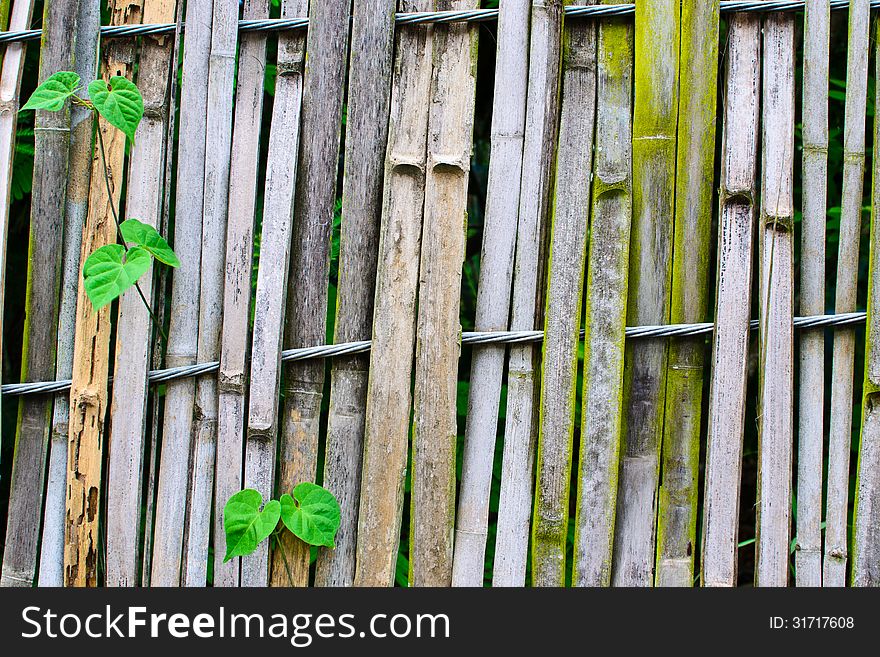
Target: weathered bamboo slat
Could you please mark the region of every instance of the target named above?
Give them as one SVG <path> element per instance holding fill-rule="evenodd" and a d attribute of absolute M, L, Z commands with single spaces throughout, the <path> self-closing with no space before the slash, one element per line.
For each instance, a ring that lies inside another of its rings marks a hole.
<path fill-rule="evenodd" d="M 880 260 L 878 248 L 880 244 L 880 184 L 880 158 L 873 157 L 872 215 L 870 233 L 870 251 L 868 293 L 868 320 L 865 349 L 865 375 L 862 400 L 862 423 L 857 472 L 851 567 L 851 585 L 856 586 L 880 586 L 880 536 L 877 531 L 880 526 L 880 326 L 876 313 L 880 305 Z M 880 143 L 880 122 L 875 118 L 873 135 L 875 144 Z M 880 72 L 880 58 L 875 55 L 875 75 Z"/>
<path fill-rule="evenodd" d="M 245 417 L 253 248 L 253 233 L 256 209 L 266 52 L 266 35 L 259 33 L 241 35 L 234 125 L 231 149 L 233 155 L 229 177 L 228 220 L 226 238 L 226 256 L 221 331 L 218 412 L 213 534 L 214 557 L 214 585 L 235 586 L 239 583 L 240 561 L 236 560 L 223 563 L 226 547 L 222 513 L 227 499 L 242 489 L 243 448 Z M 187 561 L 193 573 L 193 584 L 204 585 L 202 563 L 207 564 L 207 542 L 202 542 L 193 562 Z M 268 18 L 269 6 L 267 0 L 250 0 L 245 4 L 243 16 L 247 19 Z M 209 537 L 205 532 L 200 538 L 204 541 Z"/>
<path fill-rule="evenodd" d="M 299 170 L 294 197 L 294 214 L 289 277 L 298 284 L 288 286 L 284 338 L 286 348 L 310 346 L 326 340 L 329 265 L 341 132 L 341 115 L 345 84 L 351 4 L 349 0 L 327 0 L 311 4 L 303 99 Z M 278 494 L 291 492 L 297 483 L 315 480 L 325 371 L 324 361 L 291 363 L 284 371 L 282 425 L 279 449 Z M 289 556 L 294 585 L 307 586 L 311 548 L 288 532 L 280 537 Z M 271 585 L 282 586 L 290 585 L 281 550 L 272 557 Z"/>
<path fill-rule="evenodd" d="M 708 294 L 715 154 L 715 129 L 719 36 L 719 6 L 715 0 L 682 3 L 681 24 L 681 53 L 674 239 L 672 263 L 670 323 L 690 323 L 707 321 Z M 674 339 L 669 342 L 660 489 L 658 497 L 657 548 L 655 584 L 659 586 L 693 586 L 694 572 L 705 349 L 705 340 L 700 337 L 693 339 Z"/>
<path fill-rule="evenodd" d="M 349 71 L 343 199 L 334 343 L 370 339 L 381 214 L 384 154 L 387 142 L 393 54 L 395 0 L 354 0 Z M 355 569 L 356 537 L 369 357 L 362 355 L 333 359 L 323 485 L 335 495 L 340 503 L 342 521 L 335 540 L 336 549 L 319 551 L 315 580 L 317 586 L 348 586 L 352 585 Z"/>
<path fill-rule="evenodd" d="M 574 422 L 584 274 L 590 211 L 590 185 L 593 155 L 592 149 L 596 114 L 596 30 L 594 21 L 576 21 L 566 26 L 563 38 L 561 112 L 556 158 L 556 172 L 550 236 L 543 352 L 537 445 L 537 465 L 533 543 L 534 563 L 540 563 L 542 584 L 561 586 L 565 583 L 565 565 L 574 429 Z"/>
<path fill-rule="evenodd" d="M 735 586 L 737 578 L 737 543 L 742 449 L 745 415 L 751 295 L 754 223 L 755 219 L 758 112 L 760 97 L 760 18 L 735 14 L 730 22 L 727 50 L 727 64 L 723 112 L 722 172 L 721 177 L 715 321 L 716 329 L 713 337 L 712 366 L 703 511 L 702 562 L 701 580 L 704 586 Z"/>
<path fill-rule="evenodd" d="M 866 0 L 853 0 L 849 10 L 848 60 L 844 136 L 843 183 L 838 248 L 835 312 L 851 312 L 856 310 L 865 158 L 865 122 L 867 94 L 870 17 L 870 3 Z M 834 331 L 832 369 L 825 541 L 822 582 L 824 586 L 845 586 L 846 580 L 848 533 L 848 505 L 850 485 L 850 463 L 855 345 L 855 328 Z"/>
<path fill-rule="evenodd" d="M 194 364 L 197 357 L 203 202 L 203 193 L 205 180 L 207 91 L 213 5 L 211 0 L 188 0 L 185 21 L 188 27 L 185 33 L 181 95 L 177 177 L 173 247 L 181 262 L 173 274 L 166 365 L 170 367 Z M 151 580 L 152 586 L 177 586 L 180 581 L 184 527 L 186 515 L 195 388 L 194 378 L 169 382 L 166 389 L 159 473 L 155 501 L 155 525 L 153 533 Z"/>
<path fill-rule="evenodd" d="M 64 578 L 66 586 L 96 586 L 98 582 L 98 556 L 103 547 L 100 537 L 102 472 L 108 390 L 109 351 L 111 328 L 111 305 L 96 312 L 86 294 L 81 277 L 78 292 L 70 407 L 65 535 Z M 122 190 L 126 140 L 125 134 L 102 119 L 97 122 L 106 152 L 107 182 L 101 155 L 93 158 L 87 215 L 84 225 L 80 259 L 81 263 L 98 248 L 116 241 L 117 232 L 113 207 L 118 208 Z M 101 58 L 101 76 L 108 81 L 114 76 L 133 77 L 136 45 L 133 40 L 121 39 L 105 45 Z M 138 2 L 114 0 L 111 4 L 111 25 L 138 24 L 142 18 L 142 5 Z M 130 290 L 127 295 L 137 294 Z"/>
<path fill-rule="evenodd" d="M 94 131 L 94 118 L 92 110 L 75 104 L 71 109 L 70 147 L 67 180 L 63 251 L 56 353 L 55 379 L 69 379 L 72 375 L 74 338 L 82 233 L 82 228 L 88 207 L 88 193 L 91 177 Z M 56 395 L 53 411 L 50 439 L 48 468 L 39 564 L 39 586 L 63 586 L 64 527 L 69 416 L 68 395 Z M 74 53 L 74 69 L 83 81 L 94 79 L 96 74 L 99 39 L 100 7 L 98 0 L 79 0 Z"/>
<path fill-rule="evenodd" d="M 291 243 L 293 194 L 297 171 L 305 50 L 305 35 L 299 31 L 279 35 L 276 85 L 267 159 L 267 168 L 260 256 L 260 261 L 270 266 L 260 266 L 257 277 L 250 375 L 250 391 L 245 456 L 245 486 L 259 490 L 266 500 L 274 495 L 276 446 L 278 423 L 278 392 L 281 368 L 279 353 L 281 349 L 285 307 L 284 294 L 287 285 Z M 241 585 L 246 586 L 266 586 L 269 574 L 269 548 L 263 548 L 241 561 Z M 304 17 L 308 12 L 308 0 L 289 0 L 282 5 L 282 18 Z"/>
<path fill-rule="evenodd" d="M 198 326 L 197 362 L 216 361 L 220 354 L 220 333 L 223 319 L 224 279 L 231 154 L 238 31 L 238 3 L 234 0 L 214 0 L 208 80 L 205 169 L 200 271 L 201 275 Z M 185 586 L 204 586 L 206 581 L 214 482 L 214 467 L 217 443 L 218 402 L 216 378 L 210 376 L 197 379 L 192 425 L 193 444 L 192 448 L 183 550 L 182 581 Z M 238 70 L 241 76 L 254 62 L 250 62 Z"/>
<path fill-rule="evenodd" d="M 457 422 L 456 414 L 458 361 L 460 350 L 460 293 L 467 227 L 467 196 L 474 123 L 477 44 L 477 27 L 465 25 L 435 27 L 433 53 L 434 65 L 429 118 L 424 221 L 420 268 L 414 398 L 412 505 L 410 532 L 410 582 L 418 586 L 450 586 L 452 581 L 453 542 L 455 517 Z M 480 6 L 475 0 L 437 0 L 437 10 L 467 10 Z"/>
<path fill-rule="evenodd" d="M 825 308 L 825 232 L 827 198 L 829 53 L 830 43 L 830 9 L 827 0 L 811 0 L 806 3 L 804 24 L 803 103 L 803 160 L 800 315 L 822 314 Z M 824 330 L 800 332 L 800 360 L 798 430 L 796 582 L 798 586 L 820 586 L 822 581 L 822 509 L 825 373 Z"/>
<path fill-rule="evenodd" d="M 424 198 L 429 103 L 432 75 L 432 27 L 407 27 L 397 31 L 388 141 L 385 164 L 382 215 L 377 270 L 364 435 L 364 450 L 358 523 L 355 586 L 389 586 L 393 583 L 399 542 L 408 444 L 416 305 Z M 404 11 L 428 11 L 434 6 L 431 0 L 401 0 L 398 7 Z"/>
<path fill-rule="evenodd" d="M 613 546 L 621 446 L 625 333 L 627 305 L 630 234 L 633 209 L 632 180 L 632 76 L 633 31 L 631 26 L 621 21 L 599 23 L 596 63 L 597 90 L 596 153 L 593 175 L 589 248 L 587 265 L 582 416 L 572 582 L 579 586 L 607 586 L 611 583 Z"/>
<path fill-rule="evenodd" d="M 550 190 L 558 124 L 563 10 L 561 0 L 534 0 L 532 4 L 529 69 L 524 145 L 510 322 L 511 330 L 531 330 L 543 320 L 543 273 L 542 264 L 547 220 L 550 206 Z M 508 387 L 501 483 L 493 575 L 493 586 L 523 586 L 525 581 L 530 529 L 536 424 L 536 397 L 539 393 L 536 370 L 540 365 L 540 350 L 531 345 L 518 345 L 510 348 L 508 363 Z"/>
<path fill-rule="evenodd" d="M 675 198 L 676 132 L 678 112 L 680 5 L 676 0 L 647 0 L 637 4 L 635 26 L 633 145 L 633 207 L 628 304 L 628 324 L 633 325 L 655 325 L 669 323 Z M 614 544 L 613 583 L 617 586 L 650 586 L 653 581 L 655 527 L 665 400 L 668 341 L 654 339 L 627 344 L 624 377 L 624 399 L 623 440 Z"/>
<path fill-rule="evenodd" d="M 107 586 L 134 586 L 138 584 L 142 479 L 147 407 L 147 373 L 151 355 L 152 319 L 138 294 L 127 294 L 120 300 L 116 331 L 116 351 L 114 369 L 119 374 L 114 381 L 110 411 L 111 435 L 107 482 L 107 551 L 105 580 Z M 169 79 L 173 40 L 171 36 L 149 37 L 143 39 L 139 60 L 137 83 L 143 96 L 145 111 L 131 151 L 127 187 L 126 215 L 160 229 L 163 200 L 166 148 Z M 176 0 L 145 3 L 143 19 L 145 23 L 162 23 L 174 20 Z M 146 300 L 152 304 L 152 269 L 143 276 L 140 285 Z"/>
<path fill-rule="evenodd" d="M 28 258 L 28 280 L 26 296 L 21 381 L 45 380 L 54 376 L 59 291 L 70 130 L 70 107 L 61 112 L 36 111 L 34 132 L 35 148 Z M 30 586 L 35 577 L 48 443 L 53 397 L 41 395 L 20 400 L 16 429 L 14 457 L 10 485 L 6 541 L 3 562 L 3 583 Z M 73 42 L 68 37 L 69 26 L 76 21 L 77 3 L 46 3 L 43 12 L 43 38 L 40 51 L 40 82 L 59 70 L 70 70 L 73 62 Z"/>
<path fill-rule="evenodd" d="M 513 0 L 501 4 L 499 13 L 491 142 L 492 159 L 490 163 L 476 311 L 474 326 L 477 331 L 506 330 L 509 324 L 510 306 L 522 165 L 527 92 L 530 0 Z M 486 346 L 472 351 L 467 421 L 465 432 L 462 472 L 456 523 L 452 583 L 456 586 L 482 586 L 488 526 L 489 503 L 504 363 L 507 351 L 505 346 Z"/>
<path fill-rule="evenodd" d="M 756 559 L 755 583 L 759 586 L 784 586 L 788 583 L 793 447 L 793 231 L 794 87 L 794 18 L 789 16 L 768 16 L 764 18 L 761 214 L 758 237 L 760 269 L 759 308 L 759 433 Z"/>

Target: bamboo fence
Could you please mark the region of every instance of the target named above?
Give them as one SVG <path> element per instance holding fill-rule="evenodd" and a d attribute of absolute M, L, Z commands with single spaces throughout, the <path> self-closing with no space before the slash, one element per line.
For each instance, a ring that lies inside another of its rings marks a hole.
<path fill-rule="evenodd" d="M 37 34 L 32 0 L 8 0 L 0 6 L 0 265 L 4 325 L 3 476 L 8 478 L 0 585 L 7 586 L 484 586 L 787 586 L 880 586 L 880 335 L 874 309 L 880 307 L 877 129 L 870 0 L 743 3 L 712 0 L 502 0 L 497 10 L 473 0 L 282 0 L 279 12 L 269 0 L 110 0 L 103 30 L 99 0 L 45 0 Z M 309 548 L 289 534 L 245 557 L 224 562 L 223 508 L 228 497 L 246 487 L 275 498 L 307 480 L 333 491 L 343 512 L 335 549 Z M 84 81 L 121 75 L 137 82 L 146 109 L 134 142 L 80 105 L 34 116 L 33 191 L 14 201 L 12 191 L 23 92 L 58 70 L 76 70 Z M 154 266 L 140 281 L 146 308 L 135 290 L 97 312 L 88 301 L 80 274 L 84 257 L 116 238 L 114 207 L 167 235 L 182 264 L 174 271 Z M 830 147 L 842 150 L 842 197 L 829 199 Z M 28 251 L 26 286 L 4 265 L 9 248 Z M 829 102 L 833 70 L 846 68 L 840 117 Z M 27 50 L 39 50 L 39 80 L 22 80 Z M 473 318 L 465 315 L 463 270 L 476 281 Z M 10 354 L 15 315 L 24 315 L 21 354 Z M 830 242 L 829 209 L 840 205 L 839 230 Z M 481 139 L 491 148 L 485 172 L 475 147 Z M 834 24 L 849 26 L 845 44 L 834 43 Z M 480 271 L 471 273 L 466 255 L 476 250 Z M 15 212 L 28 217 L 25 232 L 11 223 Z M 845 49 L 845 68 L 830 58 Z"/>

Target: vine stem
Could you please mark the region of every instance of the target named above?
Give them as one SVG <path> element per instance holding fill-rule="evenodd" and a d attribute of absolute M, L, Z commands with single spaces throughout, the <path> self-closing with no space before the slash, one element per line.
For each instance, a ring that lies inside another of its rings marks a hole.
<path fill-rule="evenodd" d="M 119 216 L 113 200 L 112 188 L 110 182 L 102 131 L 99 125 L 97 132 L 102 165 L 102 171 L 104 180 L 110 201 L 109 205 L 117 229 L 117 233 L 124 249 L 127 255 L 129 249 L 122 234 Z M 134 286 L 137 291 L 155 326 L 165 342 L 167 343 L 168 337 L 163 327 L 159 321 L 144 294 L 137 281 L 135 281 Z M 74 97 L 81 104 L 95 111 L 94 105 L 90 102 L 80 98 Z"/>
<path fill-rule="evenodd" d="M 276 530 L 273 534 L 276 546 L 279 550 L 291 588 L 295 586 L 289 564 L 285 547 L 282 540 L 280 540 L 280 536 L 283 531 L 283 525 L 281 530 Z"/>

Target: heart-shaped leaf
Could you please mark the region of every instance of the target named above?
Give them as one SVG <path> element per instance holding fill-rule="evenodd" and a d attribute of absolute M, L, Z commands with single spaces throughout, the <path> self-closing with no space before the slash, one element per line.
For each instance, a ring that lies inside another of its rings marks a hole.
<path fill-rule="evenodd" d="M 80 84 L 80 76 L 73 72 L 61 71 L 52 75 L 37 87 L 27 102 L 19 111 L 33 110 L 59 111 L 64 107 L 65 101 L 75 93 Z"/>
<path fill-rule="evenodd" d="M 143 223 L 136 219 L 129 219 L 121 223 L 120 230 L 125 241 L 142 247 L 151 253 L 159 261 L 172 267 L 178 267 L 181 263 L 167 242 L 156 230 L 153 226 Z"/>
<path fill-rule="evenodd" d="M 260 543 L 274 531 L 280 517 L 281 507 L 277 500 L 270 500 L 262 509 L 262 496 L 257 490 L 245 489 L 231 496 L 224 507 L 223 519 L 227 550 L 224 559 L 224 563 L 237 556 L 246 556 L 252 554 Z"/>
<path fill-rule="evenodd" d="M 340 507 L 334 495 L 327 490 L 313 483 L 303 482 L 296 486 L 292 498 L 288 493 L 281 496 L 281 517 L 284 524 L 291 532 L 310 545 L 335 547 L 334 539 L 340 524 Z"/>
<path fill-rule="evenodd" d="M 135 284 L 138 279 L 149 269 L 152 260 L 148 251 L 140 247 L 129 249 L 127 253 L 121 244 L 110 244 L 98 249 L 87 258 L 83 268 L 84 288 L 95 309 L 98 310 L 110 303 Z"/>
<path fill-rule="evenodd" d="M 135 133 L 144 113 L 143 99 L 139 90 L 133 83 L 123 76 L 113 76 L 109 83 L 102 80 L 96 80 L 90 83 L 88 87 L 90 98 L 96 109 L 110 124 L 121 130 L 133 141 Z"/>

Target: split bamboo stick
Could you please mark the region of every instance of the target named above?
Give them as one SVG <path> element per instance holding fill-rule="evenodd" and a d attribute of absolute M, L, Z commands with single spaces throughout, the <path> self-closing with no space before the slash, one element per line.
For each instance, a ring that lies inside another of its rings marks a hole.
<path fill-rule="evenodd" d="M 350 20 L 350 0 L 326 0 L 310 4 L 309 33 L 303 94 L 302 125 L 299 160 L 300 168 L 294 196 L 294 215 L 289 276 L 298 283 L 288 287 L 284 345 L 289 349 L 320 344 L 326 340 L 326 328 L 330 251 L 336 195 Z M 279 454 L 278 494 L 291 493 L 298 482 L 315 481 L 325 370 L 324 360 L 291 363 L 284 372 L 284 396 Z M 288 532 L 279 537 L 290 557 L 293 585 L 308 585 L 310 547 Z M 285 586 L 290 584 L 282 553 L 279 549 L 273 557 L 270 585 Z"/>
<path fill-rule="evenodd" d="M 877 532 L 880 522 L 880 409 L 877 404 L 880 397 L 880 325 L 877 321 L 876 309 L 880 308 L 880 261 L 878 247 L 880 243 L 880 184 L 880 158 L 874 156 L 873 163 L 872 216 L 871 220 L 868 295 L 868 319 L 865 348 L 865 376 L 862 401 L 862 422 L 856 482 L 856 498 L 854 507 L 851 579 L 852 586 L 880 586 L 880 537 Z M 880 143 L 880 121 L 874 118 L 874 144 Z M 875 75 L 880 72 L 880 58 L 875 55 Z"/>
<path fill-rule="evenodd" d="M 752 279 L 752 244 L 755 220 L 758 113 L 760 98 L 760 18 L 743 14 L 731 16 L 727 47 L 726 83 L 724 88 L 722 157 L 715 317 L 716 329 L 713 336 L 712 363 L 703 514 L 701 582 L 706 586 L 735 586 L 737 581 L 737 539 L 743 434 L 744 430 Z"/>
<path fill-rule="evenodd" d="M 453 542 L 455 518 L 457 422 L 457 382 L 461 327 L 459 320 L 462 265 L 464 261 L 467 226 L 467 196 L 474 123 L 478 35 L 476 26 L 459 24 L 435 27 L 433 39 L 433 74 L 428 129 L 428 146 L 418 304 L 414 402 L 410 547 L 410 583 L 416 586 L 450 586 L 452 581 Z M 468 10 L 480 6 L 475 0 L 437 0 L 437 10 Z"/>
<path fill-rule="evenodd" d="M 511 308 L 510 330 L 531 330 L 543 322 L 543 263 L 546 225 L 551 204 L 550 194 L 558 125 L 563 9 L 561 0 L 532 0 L 525 134 Z M 533 471 L 537 417 L 535 398 L 539 393 L 540 349 L 532 345 L 517 345 L 510 348 L 508 363 L 508 387 L 501 483 L 493 575 L 493 586 L 523 586 L 525 582 L 532 507 Z M 539 582 L 541 578 L 535 575 L 533 562 L 533 580 Z"/>
<path fill-rule="evenodd" d="M 114 369 L 119 375 L 114 381 L 110 411 L 111 431 L 107 483 L 107 531 L 106 586 L 136 586 L 138 582 L 140 543 L 140 527 L 144 446 L 147 418 L 147 376 L 151 354 L 151 339 L 154 334 L 151 315 L 138 294 L 126 294 L 120 301 L 116 329 L 116 351 Z M 126 215 L 161 229 L 165 166 L 169 79 L 173 36 L 150 37 L 143 38 L 138 65 L 137 83 L 144 100 L 144 115 L 131 150 L 127 188 Z M 143 22 L 149 24 L 174 21 L 176 0 L 145 3 Z M 144 297 L 152 306 L 152 268 L 141 278 Z"/>
<path fill-rule="evenodd" d="M 865 159 L 865 124 L 867 93 L 870 16 L 869 0 L 853 0 L 849 9 L 848 60 L 844 135 L 843 182 L 838 249 L 835 313 L 852 312 L 856 310 Z M 828 479 L 825 521 L 825 546 L 822 582 L 824 586 L 843 587 L 846 581 L 848 534 L 848 505 L 850 485 L 850 463 L 855 346 L 855 328 L 841 328 L 834 332 L 829 439 Z"/>
<path fill-rule="evenodd" d="M 697 323 L 707 321 L 710 252 L 715 154 L 715 129 L 719 38 L 719 4 L 714 0 L 682 3 L 681 24 L 681 53 L 674 239 L 672 264 L 670 323 Z M 700 338 L 676 338 L 669 342 L 660 489 L 658 497 L 657 548 L 655 583 L 659 586 L 693 586 L 694 571 L 704 372 L 706 339 Z"/>
<path fill-rule="evenodd" d="M 185 21 L 188 27 L 185 33 L 181 95 L 177 177 L 173 247 L 182 264 L 173 273 L 166 365 L 172 367 L 195 364 L 197 357 L 202 229 L 206 152 L 207 83 L 211 42 L 213 3 L 209 0 L 188 0 Z M 167 383 L 157 491 L 155 498 L 155 521 L 152 547 L 151 586 L 177 586 L 180 582 L 184 527 L 186 516 L 195 389 L 195 379 L 186 378 Z"/>
<path fill-rule="evenodd" d="M 677 0 L 647 0 L 636 4 L 635 35 L 633 145 L 633 208 L 627 321 L 631 325 L 656 325 L 669 323 L 675 203 L 675 179 L 679 80 L 680 4 Z M 615 529 L 612 579 L 615 586 L 652 586 L 655 557 L 655 530 L 666 385 L 668 343 L 667 339 L 651 339 L 627 343 L 625 356 L 623 438 L 619 483 L 619 501 Z"/>
<path fill-rule="evenodd" d="M 220 334 L 223 318 L 224 281 L 233 117 L 233 95 L 235 90 L 239 3 L 234 0 L 214 0 L 208 80 L 204 193 L 202 223 L 197 358 L 197 362 L 217 361 L 220 355 Z M 192 425 L 193 436 L 182 560 L 182 583 L 186 586 L 204 586 L 206 582 L 213 498 L 218 415 L 217 378 L 208 376 L 197 379 Z M 250 73 L 253 61 L 239 67 L 239 75 Z M 252 122 L 245 118 L 244 129 L 250 130 Z"/>
<path fill-rule="evenodd" d="M 69 107 L 61 112 L 36 111 L 34 122 L 35 149 L 28 257 L 28 278 L 26 295 L 21 381 L 46 380 L 54 375 L 59 285 L 70 128 Z M 5 549 L 3 557 L 2 586 L 31 586 L 35 579 L 48 440 L 52 408 L 52 395 L 24 397 L 19 403 L 10 486 Z M 71 69 L 73 55 L 72 43 L 67 34 L 70 24 L 75 24 L 77 7 L 73 2 L 60 6 L 48 2 L 43 9 L 43 37 L 41 41 L 39 79 L 41 83 L 57 71 Z M 9 147 L 2 153 L 9 159 L 4 171 L 8 171 L 11 180 L 23 49 L 8 50 L 4 68 L 3 113 L 10 116 L 4 122 L 8 128 Z M 12 25 L 27 29 L 33 8 L 19 0 L 13 8 Z M 2 197 L 4 215 L 8 211 L 9 196 L 7 191 Z M 3 240 L 8 230 L 4 216 Z M 16 98 L 6 98 L 10 90 Z"/>
<path fill-rule="evenodd" d="M 72 378 L 75 323 L 83 223 L 88 209 L 88 192 L 91 178 L 94 131 L 94 116 L 91 109 L 75 104 L 71 109 L 70 149 L 67 181 L 61 287 L 57 336 L 55 378 L 59 380 Z M 39 586 L 63 586 L 64 530 L 69 412 L 68 394 L 60 394 L 55 397 L 50 438 L 49 458 L 39 564 Z M 74 51 L 74 70 L 84 82 L 94 79 L 97 73 L 97 61 L 99 42 L 100 0 L 79 0 Z"/>
<path fill-rule="evenodd" d="M 566 25 L 563 37 L 561 112 L 556 158 L 556 172 L 550 238 L 537 446 L 537 465 L 533 544 L 533 563 L 540 566 L 542 584 L 560 586 L 565 584 L 565 566 L 574 429 L 574 420 L 585 262 L 590 211 L 590 183 L 592 172 L 594 130 L 596 118 L 596 28 L 593 20 L 576 20 Z"/>
<path fill-rule="evenodd" d="M 284 300 L 290 256 L 292 223 L 292 207 L 298 160 L 305 51 L 305 35 L 302 31 L 279 34 L 276 83 L 271 130 L 269 139 L 260 256 L 261 265 L 257 277 L 250 376 L 250 389 L 245 456 L 244 486 L 256 489 L 268 500 L 274 493 L 280 374 L 281 369 L 280 356 L 285 307 Z M 241 560 L 241 585 L 246 586 L 267 586 L 269 573 L 269 555 L 268 546 Z M 282 4 L 281 16 L 285 18 L 303 17 L 308 14 L 308 0 L 288 0 Z"/>
<path fill-rule="evenodd" d="M 393 583 L 399 543 L 408 442 L 415 320 L 424 199 L 429 102 L 432 76 L 432 26 L 407 27 L 397 31 L 388 141 L 385 163 L 382 214 L 377 270 L 364 435 L 364 450 L 358 523 L 355 586 L 389 586 Z M 401 0 L 398 8 L 404 11 L 427 11 L 433 8 L 432 0 Z"/>
<path fill-rule="evenodd" d="M 496 67 L 492 118 L 491 151 L 476 310 L 474 325 L 477 331 L 508 330 L 523 152 L 527 92 L 530 0 L 511 0 L 500 4 L 497 38 Z M 482 586 L 488 526 L 489 503 L 506 346 L 488 345 L 472 351 L 468 408 L 455 538 L 452 583 L 456 586 Z"/>
<path fill-rule="evenodd" d="M 223 563 L 226 548 L 223 521 L 223 509 L 227 500 L 242 489 L 243 448 L 247 378 L 254 224 L 256 211 L 266 52 L 266 34 L 252 33 L 241 36 L 232 147 L 233 156 L 229 177 L 228 221 L 226 239 L 226 257 L 221 330 L 218 412 L 213 532 L 214 558 L 214 586 L 237 586 L 239 582 L 240 562 L 236 560 Z M 196 559 L 187 561 L 187 583 L 203 585 L 204 573 L 200 565 L 207 564 L 207 541 L 198 546 L 203 552 Z M 244 6 L 243 17 L 250 20 L 268 17 L 269 5 L 267 0 L 249 0 Z M 189 582 L 190 571 L 198 577 Z M 208 538 L 208 532 L 202 532 L 202 541 Z"/>
<path fill-rule="evenodd" d="M 387 142 L 393 56 L 395 0 L 354 0 L 353 11 L 346 130 L 345 166 L 342 197 L 343 201 L 334 343 L 370 339 L 381 212 L 384 154 Z M 363 354 L 333 359 L 323 483 L 339 500 L 342 519 L 335 541 L 336 549 L 319 551 L 314 583 L 320 586 L 351 586 L 355 570 L 356 536 L 369 358 Z"/>
<path fill-rule="evenodd" d="M 827 199 L 828 155 L 828 109 L 830 22 L 830 8 L 827 0 L 811 0 L 806 3 L 804 25 L 803 96 L 803 159 L 800 315 L 821 315 L 825 310 L 825 230 Z M 822 581 L 822 505 L 825 382 L 824 329 L 800 332 L 800 358 L 798 434 L 796 582 L 799 586 L 820 586 Z"/>
<path fill-rule="evenodd" d="M 794 17 L 785 15 L 764 16 L 761 214 L 759 234 L 760 293 L 759 304 L 759 432 L 756 558 L 755 584 L 759 586 L 786 586 L 788 581 L 790 544 L 793 441 L 793 180 L 794 138 Z"/>
<path fill-rule="evenodd" d="M 597 81 L 596 156 L 593 173 L 589 248 L 587 265 L 582 416 L 572 582 L 579 586 L 606 586 L 610 585 L 621 445 L 624 361 L 630 237 L 633 208 L 632 173 L 632 122 L 633 29 L 624 19 L 600 22 L 596 60 Z"/>
<path fill-rule="evenodd" d="M 70 402 L 64 572 L 66 586 L 98 586 L 98 554 L 104 547 L 100 538 L 102 470 L 105 432 L 112 305 L 95 312 L 80 277 L 74 340 L 74 353 Z M 106 155 L 93 158 L 89 195 L 89 210 L 84 224 L 80 259 L 82 263 L 97 249 L 116 241 L 117 229 L 113 213 L 119 206 L 122 189 L 126 140 L 125 134 L 102 119 L 97 122 L 101 132 Z M 106 44 L 101 55 L 101 76 L 108 81 L 114 76 L 133 77 L 136 49 L 134 40 L 120 39 Z M 115 0 L 110 4 L 112 25 L 137 24 L 142 20 L 142 3 L 129 0 Z M 105 179 L 104 161 L 109 182 Z"/>

